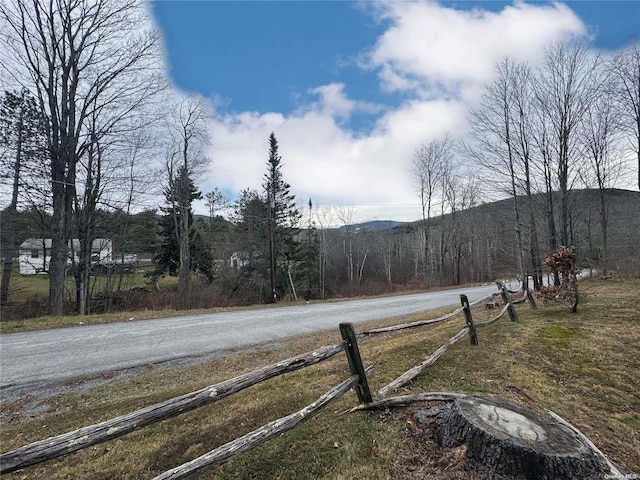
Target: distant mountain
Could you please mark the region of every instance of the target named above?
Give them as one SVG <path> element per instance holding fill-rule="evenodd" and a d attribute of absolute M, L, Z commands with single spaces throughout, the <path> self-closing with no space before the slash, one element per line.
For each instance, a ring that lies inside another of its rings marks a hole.
<path fill-rule="evenodd" d="M 386 230 L 394 228 L 405 224 L 407 222 L 401 222 L 389 220 L 375 220 L 347 226 L 336 227 L 335 230 L 344 231 L 348 228 L 357 231 L 363 231 L 365 230 L 370 232 Z M 207 225 L 209 222 L 209 215 L 193 214 L 194 221 L 203 220 Z"/>
<path fill-rule="evenodd" d="M 364 230 L 369 231 L 379 231 L 391 229 L 404 224 L 406 222 L 401 222 L 389 220 L 376 220 L 347 226 L 342 226 L 337 229 L 343 231 L 348 229 L 355 229 L 356 231 L 360 231 Z"/>

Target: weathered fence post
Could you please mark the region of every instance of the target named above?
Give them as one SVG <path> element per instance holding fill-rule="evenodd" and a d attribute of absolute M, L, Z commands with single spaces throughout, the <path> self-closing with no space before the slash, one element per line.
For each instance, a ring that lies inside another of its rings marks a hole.
<path fill-rule="evenodd" d="M 469 329 L 469 336 L 471 345 L 478 345 L 478 340 L 477 333 L 472 317 L 471 309 L 469 303 L 467 296 L 461 293 L 460 298 L 463 309 L 466 324 Z"/>
<path fill-rule="evenodd" d="M 355 332 L 351 323 L 339 323 L 341 335 L 347 346 L 346 353 L 351 373 L 358 375 L 358 382 L 353 386 L 358 398 L 361 403 L 372 403 L 372 396 L 368 384 L 367 378 L 360 354 Z"/>
<path fill-rule="evenodd" d="M 537 306 L 534 298 L 529 289 L 527 288 L 525 291 L 527 298 L 529 304 L 532 309 L 537 309 Z"/>
<path fill-rule="evenodd" d="M 507 310 L 511 321 L 517 322 L 518 318 L 517 313 L 511 301 L 510 295 L 505 285 L 500 282 L 496 282 L 496 284 L 500 290 L 503 299 L 506 305 L 509 305 Z"/>

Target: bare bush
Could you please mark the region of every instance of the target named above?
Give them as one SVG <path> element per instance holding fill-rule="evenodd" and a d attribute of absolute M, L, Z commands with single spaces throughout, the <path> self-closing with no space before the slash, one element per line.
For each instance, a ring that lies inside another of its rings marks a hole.
<path fill-rule="evenodd" d="M 560 285 L 548 286 L 541 287 L 538 296 L 544 303 L 554 301 L 568 306 L 573 313 L 577 312 L 579 297 L 577 277 L 579 270 L 576 266 L 575 260 L 576 256 L 574 247 L 569 248 L 561 245 L 557 250 L 546 257 L 545 263 L 554 275 L 558 273 L 560 280 Z"/>

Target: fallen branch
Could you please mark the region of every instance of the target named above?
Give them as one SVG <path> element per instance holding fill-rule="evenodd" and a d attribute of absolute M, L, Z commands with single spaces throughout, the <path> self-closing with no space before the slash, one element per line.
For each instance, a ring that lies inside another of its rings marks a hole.
<path fill-rule="evenodd" d="M 390 383 L 378 391 L 379 395 L 384 397 L 389 393 L 408 383 L 416 377 L 427 368 L 432 365 L 448 350 L 456 343 L 465 336 L 469 328 L 465 326 L 462 330 L 455 335 L 428 358 L 418 365 L 412 368 Z"/>
<path fill-rule="evenodd" d="M 408 406 L 409 404 L 430 401 L 453 401 L 458 398 L 466 397 L 468 395 L 449 392 L 427 392 L 403 396 L 390 397 L 375 401 L 368 404 L 359 404 L 348 411 L 351 412 L 362 410 L 380 409 L 382 408 Z"/>

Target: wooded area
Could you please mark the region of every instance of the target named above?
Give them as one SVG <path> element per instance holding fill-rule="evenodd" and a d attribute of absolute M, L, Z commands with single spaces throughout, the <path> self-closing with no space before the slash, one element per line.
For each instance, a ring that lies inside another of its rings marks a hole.
<path fill-rule="evenodd" d="M 315 268 L 312 272 L 310 263 L 289 262 L 289 270 L 280 271 L 277 285 L 282 299 L 293 300 L 292 282 L 300 299 L 327 299 L 358 295 L 410 291 L 423 288 L 422 249 L 422 222 L 417 222 L 380 230 L 370 229 L 366 226 L 343 228 L 317 228 L 310 234 L 318 238 Z M 451 285 L 458 276 L 460 283 L 491 282 L 497 278 L 505 278 L 517 269 L 517 243 L 510 228 L 513 216 L 508 199 L 496 203 L 480 205 L 460 213 L 431 220 L 433 268 L 443 268 L 442 274 L 430 276 L 433 287 Z M 266 222 L 259 223 L 255 217 L 251 217 L 251 224 L 217 216 L 210 224 L 208 218 L 196 218 L 192 224 L 198 240 L 192 244 L 194 259 L 203 259 L 197 252 L 204 247 L 211 258 L 210 281 L 204 273 L 194 273 L 189 300 L 190 308 L 207 308 L 268 302 L 270 295 L 268 241 L 262 252 L 243 265 L 234 264 L 234 253 L 251 239 L 259 247 L 260 238 L 266 240 Z M 109 270 L 106 275 L 91 278 L 93 298 L 89 311 L 95 313 L 122 310 L 180 308 L 177 284 L 156 284 L 155 265 L 148 261 L 140 263 L 137 275 Z M 640 219 L 636 212 L 640 207 L 640 193 L 617 190 L 606 191 L 610 211 L 609 231 L 616 240 L 609 243 L 609 265 L 612 270 L 633 275 L 640 271 L 640 247 L 636 240 L 640 225 Z M 96 237 L 105 238 L 110 232 L 116 249 L 137 253 L 140 258 L 151 258 L 162 242 L 162 237 L 156 233 L 161 219 L 153 210 L 129 215 L 99 211 L 96 215 Z M 580 267 L 600 270 L 601 237 L 597 227 L 598 191 L 573 191 L 576 206 L 572 231 Z M 46 315 L 46 303 L 22 297 L 16 292 L 13 301 L 3 309 L 3 318 L 25 318 L 18 315 Z M 18 238 L 33 237 L 33 222 L 41 218 L 32 210 L 17 213 L 16 233 Z M 442 263 L 438 257 L 440 232 L 444 225 L 445 242 L 445 258 Z M 455 260 L 453 244 L 456 238 L 463 239 L 459 263 Z M 75 309 L 73 291 L 64 295 L 68 313 Z M 307 228 L 297 233 L 303 243 L 307 241 Z M 544 221 L 544 209 L 535 212 L 539 223 Z M 541 195 L 533 200 L 545 201 Z M 446 227 L 456 224 L 455 231 Z M 33 305 L 24 306 L 25 299 Z"/>

